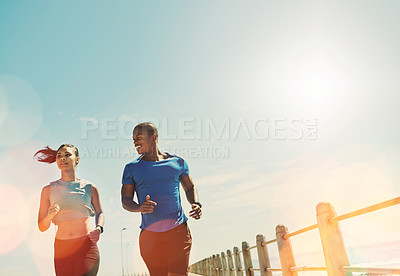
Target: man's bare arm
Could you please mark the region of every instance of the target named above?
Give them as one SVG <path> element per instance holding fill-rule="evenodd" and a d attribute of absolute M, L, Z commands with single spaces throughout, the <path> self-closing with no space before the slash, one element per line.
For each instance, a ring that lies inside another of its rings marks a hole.
<path fill-rule="evenodd" d="M 181 178 L 181 184 L 183 188 L 185 191 L 186 197 L 188 201 L 191 205 L 192 209 L 189 213 L 189 215 L 197 220 L 201 217 L 202 213 L 201 209 L 201 205 L 197 204 L 199 203 L 199 198 L 197 190 L 194 184 L 190 175 L 184 176 L 186 177 Z"/>
<path fill-rule="evenodd" d="M 128 211 L 133 212 L 141 212 L 142 214 L 151 213 L 153 212 L 154 206 L 158 204 L 157 203 L 152 201 L 150 201 L 150 196 L 148 195 L 146 196 L 146 200 L 140 205 L 134 201 L 135 187 L 134 185 L 122 185 L 121 192 L 121 200 L 123 208 Z"/>

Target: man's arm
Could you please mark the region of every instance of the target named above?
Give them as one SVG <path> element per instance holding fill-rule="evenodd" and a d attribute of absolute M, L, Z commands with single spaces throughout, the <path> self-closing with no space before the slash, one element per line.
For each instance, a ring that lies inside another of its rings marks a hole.
<path fill-rule="evenodd" d="M 192 209 L 189 213 L 190 216 L 196 219 L 200 219 L 200 218 L 202 214 L 201 207 L 202 207 L 199 203 L 199 198 L 197 190 L 189 174 L 186 176 L 180 179 L 181 183 L 182 186 L 185 192 L 187 200 L 191 204 L 192 208 Z"/>
<path fill-rule="evenodd" d="M 134 199 L 135 189 L 135 185 L 122 185 L 121 192 L 121 200 L 123 208 L 128 211 L 133 212 L 141 212 L 142 214 L 151 213 L 153 212 L 154 206 L 158 204 L 157 203 L 152 201 L 150 201 L 150 196 L 148 195 L 147 194 L 146 199 L 141 205 L 137 203 L 132 199 Z"/>

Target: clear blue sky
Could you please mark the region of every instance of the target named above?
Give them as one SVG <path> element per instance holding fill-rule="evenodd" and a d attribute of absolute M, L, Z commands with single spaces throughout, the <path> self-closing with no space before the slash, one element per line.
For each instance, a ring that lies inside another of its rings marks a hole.
<path fill-rule="evenodd" d="M 99 275 L 119 275 L 121 268 L 120 228 L 127 227 L 123 234 L 123 249 L 129 260 L 125 266 L 131 273 L 144 271 L 137 244 L 140 216 L 122 210 L 119 197 L 121 176 L 124 165 L 137 156 L 133 151 L 130 135 L 135 122 L 151 120 L 160 127 L 160 147 L 187 159 L 204 207 L 204 218 L 199 221 L 190 221 L 194 242 L 191 258 L 192 262 L 240 245 L 244 239 L 253 245 L 258 232 L 273 238 L 275 225 L 283 223 L 293 230 L 315 223 L 315 207 L 319 201 L 330 201 L 341 213 L 399 195 L 400 136 L 399 115 L 400 66 L 399 3 L 395 1 L 153 1 L 42 1 L 0 1 L 0 275 L 48 275 L 52 270 L 52 244 L 54 229 L 41 234 L 35 225 L 41 187 L 60 176 L 56 165 L 36 164 L 31 158 L 35 151 L 46 145 L 56 147 L 65 142 L 76 144 L 83 156 L 77 174 L 98 184 L 106 217 L 105 231 L 99 244 L 102 258 Z M 350 245 L 366 244 L 371 241 L 400 240 L 398 221 L 393 222 L 394 211 L 385 211 L 379 216 L 371 216 L 343 226 L 346 240 Z M 299 243 L 294 249 L 301 253 L 307 250 Z M 353 229 L 368 228 L 362 236 Z M 317 244 L 315 235 L 306 243 Z"/>

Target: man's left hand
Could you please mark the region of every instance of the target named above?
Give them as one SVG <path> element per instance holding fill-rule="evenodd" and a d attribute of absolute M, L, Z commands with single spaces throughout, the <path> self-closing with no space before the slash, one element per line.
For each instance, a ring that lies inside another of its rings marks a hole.
<path fill-rule="evenodd" d="M 197 220 L 200 219 L 200 218 L 202 214 L 201 207 L 197 204 L 193 204 L 191 205 L 192 209 L 189 213 L 190 217 L 191 217 Z"/>

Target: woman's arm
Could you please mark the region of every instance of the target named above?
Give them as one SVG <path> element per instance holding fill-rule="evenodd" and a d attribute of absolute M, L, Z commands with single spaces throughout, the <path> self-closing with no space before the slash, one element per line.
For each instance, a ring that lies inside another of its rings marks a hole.
<path fill-rule="evenodd" d="M 51 221 L 55 216 L 59 212 L 60 208 L 58 204 L 54 204 L 50 206 L 50 200 L 49 198 L 50 188 L 49 184 L 42 189 L 38 217 L 38 226 L 40 231 L 43 232 L 47 230 L 50 227 Z"/>
<path fill-rule="evenodd" d="M 105 219 L 101 204 L 100 199 L 99 193 L 96 185 L 92 184 L 91 193 L 91 202 L 94 209 L 95 215 L 95 221 L 96 225 L 95 229 L 89 232 L 88 235 L 92 242 L 95 243 L 99 240 L 100 236 L 100 235 L 103 231 L 103 227 L 105 222 Z"/>
<path fill-rule="evenodd" d="M 101 204 L 100 199 L 99 193 L 97 188 L 98 187 L 93 184 L 92 187 L 91 196 L 91 200 L 95 213 L 95 217 L 96 229 L 98 225 L 99 226 L 103 227 L 105 222 L 105 219 Z M 100 231 L 103 230 L 99 227 L 98 227 Z"/>

